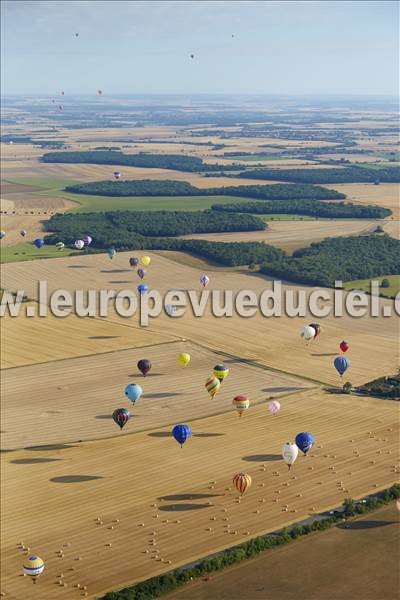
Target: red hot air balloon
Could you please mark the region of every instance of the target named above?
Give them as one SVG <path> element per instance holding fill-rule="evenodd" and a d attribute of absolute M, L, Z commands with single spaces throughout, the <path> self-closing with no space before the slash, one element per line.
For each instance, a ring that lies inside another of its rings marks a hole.
<path fill-rule="evenodd" d="M 342 340 L 340 343 L 340 349 L 344 354 L 349 349 L 349 345 L 347 341 L 346 340 Z"/>

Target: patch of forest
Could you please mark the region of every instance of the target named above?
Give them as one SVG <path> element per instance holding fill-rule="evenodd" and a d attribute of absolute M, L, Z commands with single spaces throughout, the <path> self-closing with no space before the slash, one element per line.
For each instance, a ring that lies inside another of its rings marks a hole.
<path fill-rule="evenodd" d="M 236 176 L 249 178 L 280 181 L 286 181 L 295 183 L 316 184 L 357 183 L 400 183 L 400 167 L 397 166 L 369 168 L 371 167 L 353 165 L 341 168 L 331 168 L 317 169 L 313 168 L 301 169 L 285 169 L 263 168 L 248 170 Z"/>

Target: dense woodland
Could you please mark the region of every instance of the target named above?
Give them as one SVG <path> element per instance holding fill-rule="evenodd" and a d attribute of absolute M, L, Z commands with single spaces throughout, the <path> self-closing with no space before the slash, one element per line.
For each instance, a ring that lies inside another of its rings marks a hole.
<path fill-rule="evenodd" d="M 370 205 L 356 205 L 351 203 L 335 202 L 329 202 L 302 200 L 280 200 L 278 207 L 276 202 L 269 201 L 261 202 L 262 201 L 254 202 L 231 204 L 215 204 L 211 206 L 212 210 L 220 212 L 241 213 L 266 214 L 294 214 L 317 217 L 318 218 L 385 218 L 391 214 L 391 210 L 382 207 Z"/>
<path fill-rule="evenodd" d="M 318 186 L 303 184 L 284 184 L 229 186 L 214 188 L 198 188 L 187 182 L 172 180 L 135 180 L 101 181 L 70 185 L 64 189 L 69 192 L 83 194 L 117 197 L 156 196 L 190 196 L 225 195 L 266 200 L 297 200 L 301 199 L 314 200 L 336 200 L 345 199 L 345 195 L 336 191 Z"/>
<path fill-rule="evenodd" d="M 79 151 L 47 153 L 42 156 L 41 161 L 48 163 L 74 163 L 99 164 L 153 168 L 159 168 L 190 172 L 221 171 L 221 169 L 226 170 L 241 170 L 242 166 L 229 166 L 211 165 L 203 163 L 202 159 L 184 154 L 177 155 L 171 154 L 156 154 L 148 153 L 126 154 L 116 151 Z"/>
<path fill-rule="evenodd" d="M 237 175 L 241 177 L 270 180 L 285 181 L 296 183 L 321 184 L 348 183 L 375 183 L 382 182 L 396 183 L 400 182 L 400 167 L 395 166 L 387 167 L 378 167 L 374 168 L 354 165 L 354 166 L 339 168 L 329 168 L 285 169 L 263 168 L 248 170 Z"/>
<path fill-rule="evenodd" d="M 309 247 L 296 250 L 291 257 L 286 256 L 275 262 L 262 265 L 259 271 L 263 273 L 295 282 L 305 283 L 330 287 L 334 285 L 335 280 L 349 281 L 357 279 L 364 279 L 386 275 L 400 274 L 400 241 L 396 240 L 385 234 L 381 236 L 374 235 L 331 238 L 313 244 Z"/>
<path fill-rule="evenodd" d="M 381 377 L 366 384 L 357 388 L 357 391 L 364 394 L 377 397 L 395 399 L 400 400 L 400 372 L 396 374 L 397 375 Z"/>

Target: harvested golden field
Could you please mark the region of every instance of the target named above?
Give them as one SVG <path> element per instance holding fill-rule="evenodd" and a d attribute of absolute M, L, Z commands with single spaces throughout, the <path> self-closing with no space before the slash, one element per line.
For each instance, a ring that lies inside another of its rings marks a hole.
<path fill-rule="evenodd" d="M 137 345 L 126 350 L 113 351 L 112 346 L 103 354 L 100 350 L 108 344 L 92 339 L 92 344 L 98 343 L 97 353 L 85 356 L 49 362 L 5 370 L 2 375 L 4 398 L 2 406 L 3 448 L 10 449 L 108 438 L 201 418 L 223 412 L 233 413 L 238 418 L 232 407 L 232 398 L 242 392 L 251 398 L 252 406 L 271 398 L 311 388 L 312 384 L 298 378 L 261 369 L 214 353 L 189 342 L 164 342 L 171 336 L 159 336 L 160 343 L 152 345 L 157 337 L 149 331 L 147 336 L 140 332 L 141 343 L 132 336 Z M 209 396 L 204 385 L 214 366 L 223 362 L 230 368 L 230 374 L 213 400 Z M 130 408 L 133 418 L 121 434 L 112 419 L 113 410 L 120 407 Z M 137 383 L 143 388 L 143 396 L 134 407 L 124 393 L 127 383 Z M 135 366 L 141 358 L 149 358 L 153 365 L 149 374 L 144 378 Z M 183 350 L 191 354 L 191 363 L 184 370 L 178 363 L 178 356 Z M 109 330 L 118 331 L 118 325 L 108 324 Z M 30 394 L 24 395 L 28 385 Z M 67 347 L 72 342 L 65 339 Z"/>
<path fill-rule="evenodd" d="M 37 316 L 33 318 L 25 316 L 25 308 L 32 307 L 38 310 L 37 304 L 33 302 L 23 303 L 22 314 L 15 318 L 7 314 L 2 318 L 1 343 L 3 351 L 1 355 L 1 369 L 17 367 L 67 359 L 110 352 L 127 348 L 132 349 L 173 340 L 177 338 L 169 333 L 155 332 L 145 328 L 126 326 L 123 320 L 118 323 L 99 318 L 81 318 L 73 314 L 66 318 L 58 318 L 49 313 L 45 319 Z"/>
<path fill-rule="evenodd" d="M 353 184 L 330 184 L 325 187 L 331 188 L 343 193 L 347 196 L 347 201 L 360 204 L 372 204 L 391 209 L 395 218 L 399 218 L 400 211 L 399 200 L 399 184 L 393 183 L 382 183 L 378 185 L 362 183 L 355 183 Z"/>
<path fill-rule="evenodd" d="M 261 241 L 272 245 L 277 246 L 290 253 L 299 248 L 307 246 L 314 242 L 320 241 L 328 237 L 354 235 L 368 232 L 376 228 L 379 223 L 379 220 L 331 220 L 287 221 L 269 220 L 267 215 L 268 228 L 263 231 L 209 234 L 193 234 L 181 237 L 188 239 L 204 239 L 212 241 L 229 242 Z"/>
<path fill-rule="evenodd" d="M 359 318 L 350 317 L 344 309 L 342 318 L 336 318 L 331 315 L 317 319 L 322 324 L 322 335 L 307 348 L 300 337 L 300 330 L 305 324 L 317 320 L 310 314 L 306 317 L 286 317 L 282 308 L 282 317 L 265 317 L 258 313 L 249 318 L 241 317 L 234 312 L 232 317 L 215 317 L 207 307 L 203 317 L 194 317 L 189 307 L 185 315 L 179 318 L 171 318 L 163 314 L 155 320 L 150 319 L 149 330 L 186 338 L 210 348 L 259 362 L 273 368 L 340 386 L 342 382 L 331 364 L 339 351 L 339 342 L 346 338 L 350 344 L 349 356 L 351 366 L 346 376 L 355 386 L 382 375 L 396 372 L 398 365 L 398 345 L 399 323 L 397 317 L 387 318 L 366 316 Z M 60 288 L 72 291 L 94 289 L 135 290 L 139 281 L 131 269 L 127 267 L 130 253 L 118 253 L 111 263 L 106 254 L 70 258 L 48 259 L 26 263 L 5 264 L 2 269 L 3 287 L 10 289 L 24 289 L 26 294 L 32 298 L 38 298 L 37 280 L 47 280 L 49 294 Z M 171 289 L 180 290 L 200 289 L 199 279 L 202 270 L 168 259 L 165 252 L 163 256 L 151 253 L 152 260 L 146 281 L 149 286 L 162 294 Z M 232 290 L 233 294 L 241 290 L 253 290 L 258 297 L 263 291 L 272 287 L 272 282 L 266 277 L 232 270 L 211 274 L 210 290 Z M 138 316 L 134 315 L 128 321 L 111 310 L 107 320 L 124 323 L 129 327 L 138 325 Z M 304 289 L 307 296 L 316 288 L 289 285 L 282 285 L 282 295 L 287 292 L 291 294 Z M 380 310 L 389 306 L 393 313 L 393 301 L 379 299 Z"/>
<path fill-rule="evenodd" d="M 399 554 L 398 534 L 399 530 L 399 514 L 394 502 L 367 515 L 353 520 L 347 524 L 348 530 L 341 525 L 325 532 L 315 533 L 287 546 L 263 553 L 257 558 L 210 576 L 209 580 L 196 581 L 166 596 L 167 600 L 190 598 L 194 600 L 209 598 L 244 600 L 260 597 L 276 600 L 292 600 L 299 597 L 314 600 L 328 599 L 332 600 L 353 599 L 374 600 L 394 597 L 400 585 L 398 568 Z"/>
<path fill-rule="evenodd" d="M 265 404 L 254 407 L 241 419 L 231 412 L 190 422 L 194 435 L 181 449 L 168 433 L 170 428 L 73 445 L 56 444 L 2 454 L 2 475 L 7 484 L 7 494 L 3 499 L 3 567 L 2 590 L 12 600 L 79 599 L 85 585 L 90 599 L 106 591 L 150 577 L 250 538 L 339 505 L 345 497 L 360 497 L 394 484 L 399 423 L 395 402 L 329 395 L 318 390 L 292 395 L 282 400 L 282 411 L 276 416 L 269 415 Z M 316 445 L 307 458 L 299 457 L 290 473 L 280 456 L 282 444 L 306 428 L 316 436 Z M 36 586 L 21 575 L 21 565 L 28 552 L 35 552 L 46 561 L 46 569 Z M 240 502 L 232 486 L 232 476 L 243 470 L 253 478 L 252 487 Z"/>

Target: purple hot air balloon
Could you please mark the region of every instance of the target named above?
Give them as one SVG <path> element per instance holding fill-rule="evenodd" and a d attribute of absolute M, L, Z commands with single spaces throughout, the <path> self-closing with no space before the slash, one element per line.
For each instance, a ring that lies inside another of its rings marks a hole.
<path fill-rule="evenodd" d="M 120 408 L 118 409 L 117 409 L 113 412 L 112 417 L 114 421 L 120 428 L 122 430 L 125 425 L 131 417 L 130 411 L 125 408 Z"/>
<path fill-rule="evenodd" d="M 200 278 L 200 283 L 204 288 L 209 284 L 210 280 L 210 279 L 207 275 L 203 274 Z"/>
<path fill-rule="evenodd" d="M 90 245 L 93 240 L 93 238 L 89 235 L 85 235 L 81 238 L 85 245 Z"/>
<path fill-rule="evenodd" d="M 144 268 L 140 268 L 137 270 L 137 274 L 142 280 L 145 277 L 146 271 Z"/>
<path fill-rule="evenodd" d="M 129 263 L 131 267 L 134 267 L 138 265 L 140 261 L 139 262 L 139 258 L 135 257 L 131 257 L 129 260 Z"/>
<path fill-rule="evenodd" d="M 115 172 L 113 174 L 115 179 L 120 179 L 121 175 L 121 172 L 117 171 L 113 171 Z"/>

